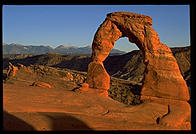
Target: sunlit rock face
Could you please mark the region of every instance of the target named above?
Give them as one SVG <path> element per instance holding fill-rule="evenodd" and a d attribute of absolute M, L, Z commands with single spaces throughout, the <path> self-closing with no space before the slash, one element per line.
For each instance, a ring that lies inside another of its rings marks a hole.
<path fill-rule="evenodd" d="M 158 103 L 165 106 L 168 106 L 167 113 L 162 115 L 156 119 L 158 125 L 159 124 L 169 126 L 174 126 L 187 125 L 187 121 L 190 122 L 190 118 L 191 108 L 187 102 L 190 98 L 187 85 L 180 72 L 177 62 L 170 49 L 165 44 L 161 43 L 159 37 L 157 33 L 152 27 L 152 18 L 148 16 L 134 13 L 124 12 L 116 12 L 112 13 L 109 13 L 103 23 L 101 24 L 96 33 L 92 45 L 92 61 L 88 67 L 87 78 L 87 82 L 89 86 L 89 89 L 93 89 L 98 90 L 98 89 L 108 91 L 110 83 L 110 78 L 104 67 L 103 62 L 108 56 L 111 50 L 113 49 L 115 41 L 122 37 L 128 37 L 129 41 L 136 44 L 143 54 L 143 60 L 146 67 L 144 74 L 144 78 L 142 82 L 141 96 L 141 100 L 145 102 L 153 102 Z M 154 109 L 161 109 L 161 107 L 154 107 Z M 153 113 L 156 111 L 152 110 L 151 112 Z M 190 126 L 189 122 L 188 124 L 189 128 Z"/>
<path fill-rule="evenodd" d="M 170 49 L 165 44 L 161 43 L 158 35 L 156 31 L 152 27 L 152 18 L 148 16 L 134 13 L 126 12 L 115 12 L 107 15 L 106 19 L 104 21 L 100 26 L 95 34 L 94 39 L 92 45 L 93 52 L 92 53 L 92 61 L 89 65 L 88 72 L 87 82 L 91 88 L 101 88 L 107 90 L 109 89 L 110 79 L 104 67 L 103 62 L 107 57 L 114 46 L 115 41 L 122 37 L 128 37 L 130 42 L 135 43 L 138 47 L 143 52 L 144 58 L 144 62 L 146 65 L 146 70 L 144 76 L 142 91 L 142 99 L 155 97 L 172 99 L 179 100 L 189 100 L 189 96 L 188 89 L 184 80 L 181 74 L 175 58 L 174 57 Z"/>

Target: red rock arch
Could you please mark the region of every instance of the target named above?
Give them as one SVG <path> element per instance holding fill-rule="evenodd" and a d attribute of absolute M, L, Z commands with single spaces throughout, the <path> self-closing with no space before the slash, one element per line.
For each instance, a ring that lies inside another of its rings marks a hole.
<path fill-rule="evenodd" d="M 104 67 L 103 62 L 109 54 L 114 46 L 115 41 L 122 37 L 128 37 L 130 42 L 135 43 L 138 47 L 143 53 L 144 57 L 144 62 L 146 65 L 146 70 L 143 83 L 142 90 L 142 99 L 149 98 L 157 97 L 179 100 L 189 100 L 189 94 L 187 86 L 181 74 L 177 63 L 170 49 L 164 44 L 160 42 L 159 37 L 156 31 L 152 27 L 152 20 L 149 16 L 132 13 L 126 12 L 116 12 L 114 13 L 110 13 L 98 29 L 94 37 L 92 45 L 93 52 L 92 53 L 92 62 L 88 65 L 87 82 L 91 88 L 98 88 L 108 90 L 110 82 L 110 78 L 106 71 Z"/>

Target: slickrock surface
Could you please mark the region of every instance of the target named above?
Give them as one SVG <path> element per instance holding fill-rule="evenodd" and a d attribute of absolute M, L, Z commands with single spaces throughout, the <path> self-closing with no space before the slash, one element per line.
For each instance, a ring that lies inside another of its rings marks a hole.
<path fill-rule="evenodd" d="M 3 98 L 4 120 L 4 129 L 9 130 L 13 129 L 34 130 L 65 130 L 69 129 L 112 130 L 191 130 L 191 106 L 186 102 L 190 99 L 187 86 L 181 74 L 176 60 L 172 54 L 171 50 L 164 44 L 160 42 L 158 35 L 152 27 L 152 20 L 149 16 L 125 12 L 116 12 L 108 14 L 105 20 L 98 29 L 95 35 L 92 46 L 93 51 L 92 56 L 92 62 L 88 65 L 87 79 L 81 76 L 84 74 L 71 73 L 67 71 L 56 70 L 52 67 L 36 66 L 20 66 L 15 68 L 12 64 L 8 70 L 7 80 L 3 83 Z M 112 49 L 115 41 L 124 36 L 128 37 L 129 41 L 135 43 L 140 49 L 144 56 L 144 63 L 146 67 L 141 90 L 141 100 L 135 105 L 129 105 L 123 104 L 108 97 L 114 92 L 110 90 L 110 78 L 105 69 L 103 62 L 107 57 Z M 36 81 L 51 84 L 51 88 L 35 86 L 30 86 Z M 78 87 L 79 84 L 83 86 Z"/>
<path fill-rule="evenodd" d="M 149 16 L 126 12 L 115 12 L 107 15 L 107 17 L 103 23 L 100 26 L 95 34 L 92 46 L 93 51 L 92 54 L 92 62 L 89 64 L 87 76 L 87 82 L 90 88 L 94 88 L 109 89 L 110 83 L 108 79 L 108 74 L 103 70 L 105 70 L 103 62 L 108 56 L 110 52 L 114 46 L 115 41 L 124 36 L 128 37 L 130 42 L 135 43 L 142 52 L 144 56 L 143 60 L 146 67 L 144 74 L 144 76 L 141 94 L 141 99 L 145 101 L 151 100 L 157 103 L 161 103 L 168 106 L 168 115 L 160 118 L 160 124 L 166 125 L 170 126 L 181 125 L 190 117 L 190 106 L 187 102 L 190 98 L 188 88 L 185 81 L 182 76 L 178 66 L 177 62 L 170 49 L 165 44 L 161 43 L 159 37 L 157 33 L 152 27 L 152 20 Z M 102 65 L 102 71 L 97 71 L 93 68 L 100 68 Z M 99 85 L 103 85 L 101 87 L 97 86 L 97 80 L 99 80 Z M 90 65 L 94 65 L 93 67 Z"/>
<path fill-rule="evenodd" d="M 9 77 L 3 84 L 3 126 L 4 130 L 31 130 L 35 131 L 39 130 L 42 131 L 65 130 L 190 130 L 190 120 L 183 125 L 177 126 L 167 126 L 159 124 L 160 118 L 164 115 L 168 114 L 168 106 L 151 101 L 142 103 L 138 105 L 128 105 L 121 103 L 103 95 L 85 92 L 73 92 L 78 86 L 78 76 L 83 77 L 83 73 L 69 72 L 73 77 L 73 80 L 63 80 L 62 77 L 67 77 L 67 70 L 57 69 L 51 67 L 37 66 L 32 66 L 26 67 L 24 66 L 19 68 L 14 77 Z M 35 86 L 30 86 L 36 79 L 52 85 L 51 88 Z M 88 85 L 83 83 L 83 88 L 88 88 Z"/>

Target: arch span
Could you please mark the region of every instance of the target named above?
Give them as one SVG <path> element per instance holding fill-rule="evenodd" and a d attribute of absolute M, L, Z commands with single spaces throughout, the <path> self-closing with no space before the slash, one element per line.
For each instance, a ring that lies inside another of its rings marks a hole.
<path fill-rule="evenodd" d="M 189 94 L 187 86 L 181 74 L 177 63 L 170 49 L 165 44 L 161 43 L 158 35 L 156 31 L 152 27 L 152 18 L 148 16 L 134 13 L 126 12 L 116 12 L 112 13 L 109 13 L 104 21 L 100 26 L 95 34 L 94 39 L 92 45 L 93 52 L 92 53 L 92 62 L 88 65 L 87 82 L 90 88 L 104 89 L 107 90 L 109 89 L 110 81 L 110 77 L 106 71 L 104 67 L 103 62 L 107 57 L 114 46 L 115 41 L 122 37 L 128 37 L 129 41 L 136 44 L 143 53 L 144 57 L 144 62 L 146 65 L 146 69 L 142 89 L 142 99 L 156 97 L 161 98 L 165 98 L 179 100 L 189 100 Z"/>
<path fill-rule="evenodd" d="M 82 91 L 92 93 L 97 93 L 101 95 L 108 96 L 108 91 L 110 84 L 110 77 L 106 71 L 104 67 L 103 62 L 109 54 L 112 49 L 114 45 L 115 41 L 122 37 L 128 37 L 130 42 L 135 43 L 138 47 L 143 53 L 143 59 L 146 66 L 144 77 L 142 85 L 141 98 L 144 102 L 143 105 L 147 105 L 152 108 L 149 112 L 154 113 L 156 108 L 156 110 L 164 110 L 163 107 L 151 107 L 152 103 L 160 104 L 167 107 L 167 113 L 163 114 L 159 112 L 155 113 L 160 116 L 156 119 L 156 123 L 168 126 L 187 126 L 190 130 L 190 124 L 191 108 L 187 100 L 190 100 L 188 89 L 186 83 L 181 74 L 176 60 L 173 55 L 170 49 L 164 44 L 160 42 L 159 37 L 157 33 L 152 27 L 152 20 L 149 16 L 126 12 L 115 12 L 107 15 L 107 17 L 103 23 L 100 26 L 95 34 L 92 46 L 93 51 L 92 54 L 92 61 L 88 66 L 87 79 L 87 83 L 83 83 L 79 90 Z M 138 111 L 146 112 L 142 107 Z"/>

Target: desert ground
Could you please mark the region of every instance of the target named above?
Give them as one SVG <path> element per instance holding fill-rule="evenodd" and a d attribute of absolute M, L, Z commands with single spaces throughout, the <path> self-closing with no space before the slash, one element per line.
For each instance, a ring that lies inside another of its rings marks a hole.
<path fill-rule="evenodd" d="M 74 91 L 79 87 L 79 83 L 85 79 L 85 72 L 53 68 L 54 67 L 38 66 L 34 66 L 34 65 L 27 67 L 20 65 L 14 77 L 10 77 L 3 81 L 3 130 L 19 130 L 42 131 L 67 130 L 190 130 L 190 120 L 186 125 L 175 127 L 161 125 L 157 123 L 158 116 L 157 113 L 167 113 L 166 107 L 167 106 L 151 102 L 144 102 L 137 105 L 130 105 L 122 103 L 109 97 L 103 96 L 100 94 L 91 94 L 93 93 Z M 42 84 L 34 84 L 41 82 L 46 84 Z"/>

